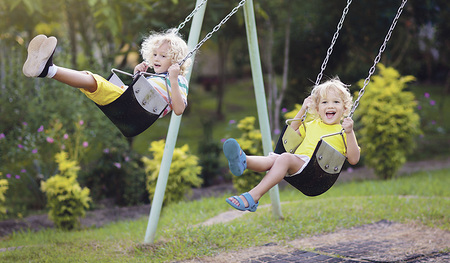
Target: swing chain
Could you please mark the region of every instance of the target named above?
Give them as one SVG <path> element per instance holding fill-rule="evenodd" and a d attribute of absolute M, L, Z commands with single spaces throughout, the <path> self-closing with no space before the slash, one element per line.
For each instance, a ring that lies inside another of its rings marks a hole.
<path fill-rule="evenodd" d="M 327 51 L 327 54 L 321 66 L 321 70 L 317 77 L 315 84 L 316 86 L 319 85 L 323 75 L 323 73 L 327 65 L 327 63 L 332 52 L 333 52 L 333 48 L 336 42 L 339 35 L 339 32 L 341 29 L 346 16 L 349 10 L 349 7 L 352 2 L 352 0 L 347 0 L 347 4 L 343 11 L 341 18 L 337 26 L 337 29 L 333 36 L 331 44 Z"/>
<path fill-rule="evenodd" d="M 377 65 L 381 58 L 381 56 L 384 51 L 394 29 L 403 10 L 403 9 L 407 2 L 407 0 L 402 0 L 402 3 L 398 9 L 397 13 L 386 35 L 383 43 L 379 50 L 378 54 L 377 55 L 374 60 L 374 63 L 370 69 L 367 77 L 364 82 L 363 86 L 359 92 L 358 98 L 356 99 L 354 103 L 351 111 L 349 115 L 349 118 L 353 116 L 354 112 L 359 105 L 360 100 L 363 95 L 364 95 L 366 86 L 369 84 L 371 76 L 372 76 L 376 69 L 376 65 Z"/>
<path fill-rule="evenodd" d="M 339 22 L 337 26 L 337 29 L 333 36 L 331 43 L 327 51 L 327 53 L 321 66 L 321 70 L 318 75 L 315 82 L 315 86 L 319 85 L 321 80 L 323 76 L 323 73 L 326 68 L 329 58 L 333 51 L 333 48 L 339 36 L 339 33 L 343 25 L 346 16 L 349 10 L 349 8 L 352 2 L 352 0 L 347 0 L 347 4 L 343 11 L 342 15 Z M 307 108 L 304 114 L 301 119 L 302 123 L 305 120 L 308 112 Z"/>
<path fill-rule="evenodd" d="M 237 12 L 239 8 L 243 6 L 245 4 L 246 0 L 241 0 L 239 4 L 235 7 L 232 10 L 225 18 L 223 18 L 221 22 L 214 27 L 212 31 L 207 34 L 187 55 L 183 60 L 179 62 L 179 64 L 180 66 L 196 52 L 213 34 L 219 30 L 221 26 L 225 24 L 229 19 L 229 18 Z"/>
<path fill-rule="evenodd" d="M 185 19 L 178 27 L 176 30 L 176 34 L 177 33 L 186 25 L 186 23 L 190 21 L 195 14 L 207 1 L 208 0 L 203 0 Z"/>

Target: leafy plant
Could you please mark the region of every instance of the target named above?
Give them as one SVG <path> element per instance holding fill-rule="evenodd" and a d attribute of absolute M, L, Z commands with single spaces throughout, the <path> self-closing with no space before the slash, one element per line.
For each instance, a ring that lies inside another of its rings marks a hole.
<path fill-rule="evenodd" d="M 6 214 L 6 208 L 4 205 L 6 198 L 5 199 L 5 194 L 8 189 L 8 181 L 5 179 L 0 179 L 0 213 Z M 1 171 L 0 174 L 1 175 L 2 175 Z"/>
<path fill-rule="evenodd" d="M 365 161 L 368 166 L 374 169 L 377 176 L 383 179 L 388 179 L 393 177 L 398 169 L 405 163 L 407 154 L 414 149 L 414 139 L 420 132 L 419 115 L 414 111 L 416 104 L 414 96 L 411 92 L 403 91 L 407 83 L 416 79 L 412 76 L 400 76 L 399 72 L 393 68 L 378 64 L 379 74 L 372 77 L 370 84 L 365 88 L 365 95 L 361 101 L 359 107 L 355 113 L 360 119 L 361 129 L 357 132 L 360 143 L 362 147 L 362 152 L 366 157 Z M 358 82 L 359 87 L 363 85 L 364 79 Z"/>
<path fill-rule="evenodd" d="M 61 152 L 56 155 L 56 162 L 58 163 L 59 173 L 49 179 L 41 184 L 41 188 L 46 194 L 48 201 L 47 205 L 50 209 L 49 213 L 49 217 L 55 224 L 59 228 L 69 230 L 76 228 L 79 224 L 79 217 L 84 216 L 86 208 L 89 208 L 89 202 L 91 201 L 88 188 L 81 188 L 77 181 L 77 175 L 80 168 L 75 160 L 69 160 L 67 152 Z"/>
<path fill-rule="evenodd" d="M 201 166 L 198 165 L 198 157 L 189 153 L 189 147 L 187 144 L 179 148 L 175 148 L 174 151 L 164 198 L 164 203 L 168 204 L 173 202 L 177 202 L 183 199 L 186 194 L 190 192 L 192 187 L 199 187 L 203 181 L 199 176 L 201 172 Z M 143 157 L 142 159 L 147 177 L 146 181 L 147 189 L 149 192 L 149 198 L 152 199 L 155 193 L 156 187 L 156 182 L 158 178 L 159 172 L 164 150 L 165 140 L 161 140 L 157 141 L 153 141 L 150 145 L 149 150 L 153 158 Z"/>
<path fill-rule="evenodd" d="M 113 199 L 114 203 L 120 205 L 134 205 L 148 201 L 145 186 L 145 172 L 141 159 L 141 155 L 129 150 L 126 150 L 124 145 L 117 144 L 117 142 L 112 142 L 112 147 L 104 149 L 101 157 L 95 161 L 87 171 L 81 174 L 80 182 L 81 182 L 91 189 L 91 196 L 96 201 L 108 198 Z"/>

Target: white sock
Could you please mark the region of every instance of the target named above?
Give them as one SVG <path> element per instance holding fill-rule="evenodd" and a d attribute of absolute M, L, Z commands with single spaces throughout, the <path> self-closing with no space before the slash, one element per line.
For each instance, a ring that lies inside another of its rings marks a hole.
<path fill-rule="evenodd" d="M 53 78 L 57 72 L 57 66 L 55 65 L 51 65 L 48 70 L 48 73 L 46 77 L 49 78 Z"/>

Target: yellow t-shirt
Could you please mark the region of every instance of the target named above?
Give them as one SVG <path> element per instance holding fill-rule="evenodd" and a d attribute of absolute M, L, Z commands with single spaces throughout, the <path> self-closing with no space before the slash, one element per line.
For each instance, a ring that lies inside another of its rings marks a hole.
<path fill-rule="evenodd" d="M 305 123 L 306 131 L 306 135 L 304 129 L 300 126 L 299 130 L 301 135 L 304 139 L 300 145 L 295 152 L 295 154 L 306 155 L 311 158 L 312 154 L 313 154 L 317 144 L 322 136 L 334 133 L 341 132 L 342 128 L 341 124 L 337 124 L 331 125 L 325 124 L 319 117 L 311 122 Z M 342 136 L 339 134 L 323 138 L 327 143 L 335 149 L 340 152 L 344 155 L 346 155 L 346 148 Z M 344 133 L 345 142 L 347 139 L 346 134 Z"/>

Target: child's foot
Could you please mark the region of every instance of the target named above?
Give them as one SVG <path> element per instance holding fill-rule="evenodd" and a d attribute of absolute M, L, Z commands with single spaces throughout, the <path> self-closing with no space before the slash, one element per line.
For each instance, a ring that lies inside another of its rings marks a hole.
<path fill-rule="evenodd" d="M 227 198 L 226 201 L 229 204 L 234 208 L 243 211 L 247 211 L 254 212 L 256 211 L 259 204 L 259 202 L 255 203 L 253 197 L 247 192 L 239 196 L 235 196 Z"/>
<path fill-rule="evenodd" d="M 52 58 L 54 52 L 56 48 L 57 40 L 55 37 L 48 37 L 44 35 L 38 35 L 32 39 L 28 46 L 28 55 L 26 60 L 23 66 L 23 72 L 25 76 L 30 77 L 46 77 L 48 72 L 49 67 L 53 65 Z"/>
<path fill-rule="evenodd" d="M 244 171 L 247 167 L 246 156 L 245 154 L 240 147 L 237 141 L 236 140 L 231 138 L 231 139 L 226 140 L 223 146 L 223 150 L 225 155 L 228 160 L 230 170 L 235 176 L 239 176 L 243 174 Z"/>

